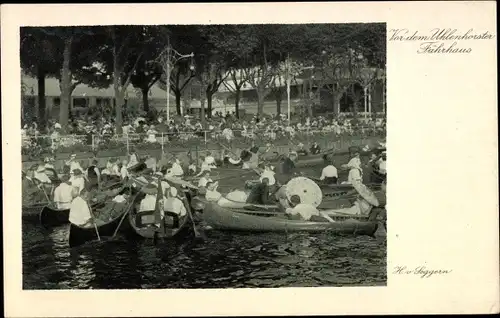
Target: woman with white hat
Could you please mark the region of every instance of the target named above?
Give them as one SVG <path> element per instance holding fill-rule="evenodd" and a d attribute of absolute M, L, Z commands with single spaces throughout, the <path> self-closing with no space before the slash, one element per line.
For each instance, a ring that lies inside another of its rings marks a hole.
<path fill-rule="evenodd" d="M 358 197 L 354 203 L 351 207 L 337 210 L 333 211 L 335 212 L 344 214 L 355 215 L 363 215 L 368 216 L 373 207 L 380 207 L 381 203 L 378 198 L 370 189 L 360 182 L 357 181 L 352 184 L 358 194 Z"/>
<path fill-rule="evenodd" d="M 363 177 L 361 165 L 361 161 L 359 157 L 359 153 L 355 153 L 353 158 L 349 161 L 347 165 L 343 165 L 343 167 L 350 169 L 349 172 L 347 181 L 342 182 L 342 184 L 352 184 L 356 182 L 361 182 L 362 184 L 363 178 Z"/>

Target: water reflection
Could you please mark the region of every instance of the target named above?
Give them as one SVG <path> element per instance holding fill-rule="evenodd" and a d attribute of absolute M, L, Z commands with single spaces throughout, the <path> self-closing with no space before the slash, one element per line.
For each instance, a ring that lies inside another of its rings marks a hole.
<path fill-rule="evenodd" d="M 328 234 L 311 236 L 306 234 L 244 234 L 209 232 L 207 241 L 203 243 L 193 242 L 177 243 L 171 242 L 155 245 L 148 241 L 134 243 L 121 240 L 106 242 L 96 242 L 72 249 L 67 246 L 67 227 L 44 232 L 34 226 L 25 225 L 23 229 L 23 255 L 24 287 L 28 289 L 47 289 L 172 288 L 216 288 L 305 286 L 386 285 L 386 238 L 354 237 L 333 237 Z"/>

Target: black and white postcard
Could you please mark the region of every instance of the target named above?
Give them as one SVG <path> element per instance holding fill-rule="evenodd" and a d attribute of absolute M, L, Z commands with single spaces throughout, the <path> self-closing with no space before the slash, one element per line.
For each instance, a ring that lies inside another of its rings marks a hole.
<path fill-rule="evenodd" d="M 239 3 L 47 5 L 2 5 L 2 127 L 5 313 L 7 317 L 108 316 L 303 315 L 438 313 L 499 313 L 499 306 L 496 25 L 494 2 Z"/>

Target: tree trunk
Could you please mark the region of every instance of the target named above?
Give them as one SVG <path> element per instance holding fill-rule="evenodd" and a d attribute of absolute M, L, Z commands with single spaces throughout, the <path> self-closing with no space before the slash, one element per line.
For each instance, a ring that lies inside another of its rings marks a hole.
<path fill-rule="evenodd" d="M 116 114 L 116 132 L 119 136 L 120 135 L 122 134 L 122 130 L 123 116 L 122 112 L 124 101 L 124 94 L 121 90 L 118 84 L 119 83 L 115 81 L 114 88 L 115 86 Z"/>
<path fill-rule="evenodd" d="M 200 119 L 204 130 L 206 128 L 205 111 L 205 100 L 204 96 L 200 96 Z"/>
<path fill-rule="evenodd" d="M 259 117 L 262 117 L 263 113 L 263 111 L 265 95 L 263 91 L 263 90 L 258 88 L 257 91 L 258 98 L 257 113 Z"/>
<path fill-rule="evenodd" d="M 45 107 L 46 103 L 45 98 L 45 80 L 46 74 L 45 70 L 40 66 L 42 65 L 38 65 L 37 70 L 38 97 L 38 115 L 37 113 L 39 130 L 40 131 L 45 128 L 46 120 L 46 111 Z"/>
<path fill-rule="evenodd" d="M 340 112 L 340 101 L 342 97 L 342 94 L 338 92 L 334 95 L 333 102 L 334 110 L 334 114 L 338 115 Z"/>
<path fill-rule="evenodd" d="M 281 113 L 282 95 L 282 94 L 281 90 L 278 90 L 276 93 L 276 105 L 277 115 L 279 116 Z"/>
<path fill-rule="evenodd" d="M 176 110 L 178 116 L 182 115 L 181 108 L 181 102 L 182 92 L 180 90 L 176 90 L 174 91 L 176 103 Z"/>
<path fill-rule="evenodd" d="M 239 118 L 239 104 L 240 100 L 241 90 L 240 88 L 236 88 L 235 93 L 235 115 L 238 120 Z"/>
<path fill-rule="evenodd" d="M 212 118 L 212 102 L 213 92 L 210 90 L 209 89 L 206 93 L 207 101 L 207 109 L 208 113 L 207 116 L 208 118 Z"/>
<path fill-rule="evenodd" d="M 60 87 L 61 91 L 60 108 L 59 119 L 59 123 L 62 127 L 62 130 L 65 132 L 67 128 L 70 106 L 72 90 L 72 83 L 70 66 L 71 54 L 72 37 L 68 37 L 65 41 L 63 56 L 63 63 L 61 73 Z"/>
<path fill-rule="evenodd" d="M 141 88 L 143 106 L 143 110 L 147 113 L 148 113 L 150 109 L 149 106 L 149 100 L 148 96 L 149 92 L 149 87 L 150 86 L 146 85 Z"/>

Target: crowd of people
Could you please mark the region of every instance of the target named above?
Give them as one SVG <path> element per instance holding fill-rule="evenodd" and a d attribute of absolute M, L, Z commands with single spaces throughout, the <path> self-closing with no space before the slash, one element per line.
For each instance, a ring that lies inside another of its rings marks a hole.
<path fill-rule="evenodd" d="M 167 143 L 173 140 L 185 141 L 190 140 L 222 139 L 230 142 L 239 138 L 273 141 L 281 138 L 292 139 L 301 135 L 327 135 L 331 136 L 350 135 L 364 136 L 383 133 L 386 127 L 385 118 L 367 118 L 353 119 L 341 114 L 336 117 L 330 117 L 322 116 L 289 122 L 284 115 L 265 116 L 261 118 L 255 116 L 245 119 L 237 119 L 234 114 L 218 114 L 205 120 L 205 124 L 189 115 L 183 116 L 176 116 L 167 123 L 165 115 L 149 116 L 139 116 L 125 120 L 122 129 L 122 134 L 118 136 L 114 121 L 110 118 L 85 118 L 73 120 L 68 126 L 64 135 L 58 122 L 50 121 L 43 132 L 38 128 L 36 123 L 25 124 L 22 130 L 23 148 L 29 148 L 39 144 L 54 151 L 61 147 L 69 147 L 76 144 L 83 144 L 95 146 L 104 145 L 112 140 L 124 142 L 152 144 L 157 143 Z"/>

